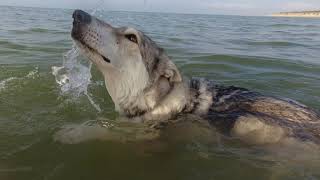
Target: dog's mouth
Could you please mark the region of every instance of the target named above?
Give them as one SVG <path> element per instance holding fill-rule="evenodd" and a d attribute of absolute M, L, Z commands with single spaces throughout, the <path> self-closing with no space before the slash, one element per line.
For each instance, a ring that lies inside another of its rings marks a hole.
<path fill-rule="evenodd" d="M 72 37 L 75 41 L 78 47 L 81 49 L 81 48 L 86 49 L 86 50 L 92 52 L 90 53 L 96 54 L 102 58 L 105 62 L 110 63 L 111 63 L 111 60 L 102 54 L 97 50 L 93 48 L 84 41 L 83 36 L 84 35 L 79 35 L 77 27 L 78 28 L 80 27 L 74 26 L 72 30 Z"/>
<path fill-rule="evenodd" d="M 84 36 L 87 34 L 86 29 L 83 28 L 91 23 L 92 19 L 91 15 L 83 11 L 79 10 L 75 10 L 73 14 L 73 20 L 74 18 L 73 25 L 73 26 L 71 34 L 72 38 L 78 43 L 76 44 L 80 44 L 82 46 L 79 48 L 83 48 L 89 51 L 94 54 L 95 54 L 101 57 L 105 62 L 110 63 L 111 63 L 111 60 L 102 54 L 96 49 L 91 46 L 84 40 Z"/>
<path fill-rule="evenodd" d="M 87 48 L 87 49 L 93 53 L 94 53 L 100 56 L 105 62 L 110 63 L 111 63 L 111 60 L 105 56 L 103 55 L 93 48 L 83 43 L 81 44 Z"/>
<path fill-rule="evenodd" d="M 78 37 L 72 36 L 75 41 L 77 46 L 81 49 L 81 48 L 91 52 L 92 53 L 97 55 L 101 57 L 105 62 L 110 63 L 111 63 L 111 60 L 105 56 L 100 53 L 99 52 L 99 51 L 93 48 L 85 42 L 84 41 L 83 39 Z"/>

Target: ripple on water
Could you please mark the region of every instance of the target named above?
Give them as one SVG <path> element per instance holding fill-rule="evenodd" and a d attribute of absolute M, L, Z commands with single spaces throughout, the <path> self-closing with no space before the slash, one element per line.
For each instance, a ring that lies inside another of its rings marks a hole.
<path fill-rule="evenodd" d="M 22 34 L 20 35 L 25 34 L 65 34 L 65 35 L 70 33 L 69 31 L 57 30 L 53 29 L 37 28 L 31 28 L 27 29 L 20 29 L 12 30 L 8 31 L 16 34 Z"/>
<path fill-rule="evenodd" d="M 245 40 L 230 40 L 231 43 L 246 45 L 257 47 L 267 47 L 282 48 L 286 48 L 303 47 L 308 47 L 310 46 L 300 43 L 285 41 L 263 41 Z"/>
<path fill-rule="evenodd" d="M 35 44 L 31 44 L 24 42 L 15 42 L 3 40 L 0 40 L 0 51 L 5 54 L 12 55 L 16 55 L 16 53 L 20 54 L 24 54 L 33 52 L 35 53 L 39 52 L 54 53 L 60 53 L 66 48 L 62 46 L 59 47 L 55 46 L 53 46 L 53 43 L 42 43 L 44 45 L 40 45 L 41 43 Z M 64 45 L 65 41 L 58 41 L 55 43 L 61 43 L 61 45 Z"/>
<path fill-rule="evenodd" d="M 25 78 L 35 78 L 38 73 L 39 73 L 38 68 L 37 66 L 35 69 L 29 72 L 28 73 L 28 74 L 23 77 L 10 77 L 0 81 L 0 93 L 1 91 L 1 90 L 5 90 L 5 89 L 8 85 L 10 83 L 17 80 L 21 80 Z"/>
<path fill-rule="evenodd" d="M 295 28 L 299 27 L 304 28 L 319 28 L 319 26 L 317 25 L 306 25 L 290 24 L 271 24 L 273 25 L 269 25 L 269 27 L 280 28 Z"/>

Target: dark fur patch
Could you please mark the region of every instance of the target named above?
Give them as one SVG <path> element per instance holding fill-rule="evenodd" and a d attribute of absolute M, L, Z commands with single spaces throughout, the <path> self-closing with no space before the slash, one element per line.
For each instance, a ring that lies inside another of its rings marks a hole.
<path fill-rule="evenodd" d="M 151 69 L 151 72 L 153 72 L 157 69 L 160 62 L 160 58 L 159 57 L 155 57 L 155 59 L 153 65 Z"/>
<path fill-rule="evenodd" d="M 200 104 L 199 100 L 200 92 L 199 93 L 200 85 L 201 85 L 199 80 L 195 79 L 191 79 L 190 82 L 190 88 L 193 94 L 194 100 L 192 104 L 192 108 L 188 111 L 191 113 L 194 113 L 198 108 L 198 107 Z"/>
<path fill-rule="evenodd" d="M 139 35 L 140 35 L 141 43 L 140 41 L 139 47 L 142 58 L 145 65 L 150 76 L 155 69 L 156 65 L 157 66 L 161 59 L 160 60 L 160 56 L 163 51 L 162 49 L 157 46 L 155 42 L 151 40 L 148 36 L 144 35 L 145 34 L 141 32 Z"/>
<path fill-rule="evenodd" d="M 147 111 L 146 110 L 142 110 L 136 107 L 133 107 L 135 108 L 131 108 L 129 111 L 129 109 L 125 110 L 125 113 L 128 118 L 132 118 L 144 115 Z"/>

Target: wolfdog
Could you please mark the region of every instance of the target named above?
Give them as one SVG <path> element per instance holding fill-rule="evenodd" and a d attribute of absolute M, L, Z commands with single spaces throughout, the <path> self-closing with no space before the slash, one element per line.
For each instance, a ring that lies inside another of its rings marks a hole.
<path fill-rule="evenodd" d="M 105 79 L 105 84 L 118 112 L 134 122 L 154 124 L 149 128 L 160 128 L 165 126 L 178 116 L 185 114 L 192 114 L 202 118 L 222 132 L 245 141 L 261 144 L 273 144 L 289 138 L 320 144 L 320 116 L 316 111 L 292 100 L 267 96 L 243 88 L 231 86 L 227 87 L 217 84 L 213 81 L 199 78 L 193 78 L 189 79 L 183 78 L 176 66 L 159 46 L 142 32 L 133 28 L 127 27 L 116 28 L 107 23 L 80 10 L 76 10 L 73 14 L 73 22 L 72 37 L 83 54 L 94 63 Z"/>

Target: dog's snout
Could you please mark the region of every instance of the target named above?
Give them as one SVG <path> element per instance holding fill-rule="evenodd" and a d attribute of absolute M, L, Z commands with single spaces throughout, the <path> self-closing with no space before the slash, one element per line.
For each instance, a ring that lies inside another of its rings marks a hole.
<path fill-rule="evenodd" d="M 81 10 L 75 10 L 72 17 L 73 17 L 74 21 L 76 22 L 89 24 L 91 21 L 91 15 Z"/>

